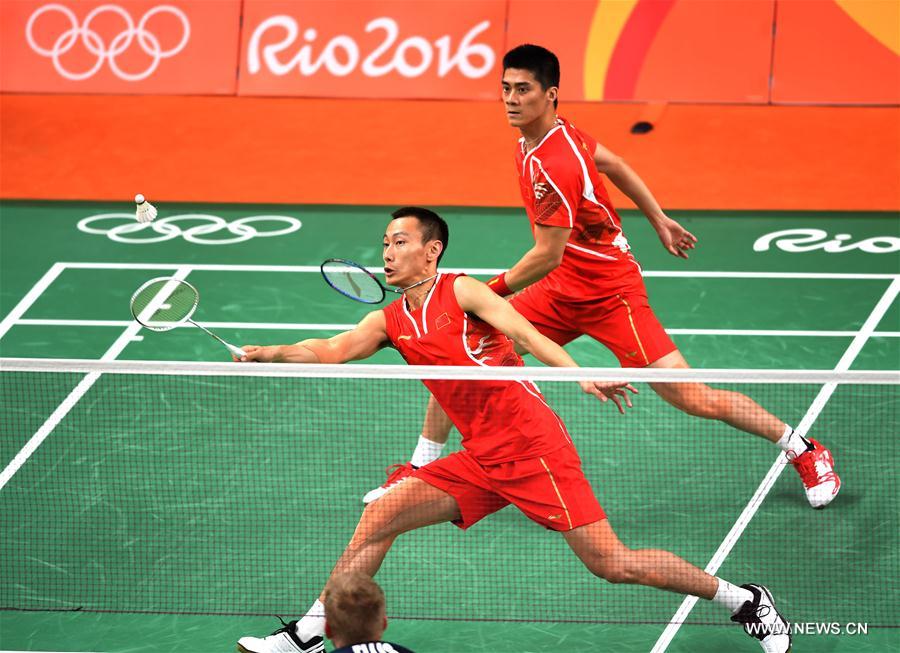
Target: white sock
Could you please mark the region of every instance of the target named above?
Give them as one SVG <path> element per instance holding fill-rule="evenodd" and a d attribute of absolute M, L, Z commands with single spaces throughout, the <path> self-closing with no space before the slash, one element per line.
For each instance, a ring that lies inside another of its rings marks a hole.
<path fill-rule="evenodd" d="M 444 443 L 438 443 L 428 439 L 420 435 L 418 442 L 411 460 L 413 467 L 421 467 L 439 458 L 444 447 Z"/>
<path fill-rule="evenodd" d="M 295 632 L 303 641 L 307 641 L 315 636 L 324 637 L 325 629 L 325 625 L 324 606 L 321 601 L 317 599 L 305 616 L 300 619 L 296 625 Z"/>
<path fill-rule="evenodd" d="M 808 450 L 808 441 L 789 426 L 787 424 L 782 438 L 777 441 L 777 445 L 790 457 L 800 456 Z"/>
<path fill-rule="evenodd" d="M 722 579 L 717 577 L 718 585 L 716 593 L 712 600 L 714 602 L 724 606 L 733 614 L 737 612 L 746 601 L 753 601 L 753 594 L 749 590 L 736 586 Z"/>

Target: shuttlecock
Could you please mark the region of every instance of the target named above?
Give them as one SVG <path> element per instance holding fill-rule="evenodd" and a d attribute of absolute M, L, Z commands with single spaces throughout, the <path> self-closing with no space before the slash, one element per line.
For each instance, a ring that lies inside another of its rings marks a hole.
<path fill-rule="evenodd" d="M 135 197 L 136 209 L 136 218 L 139 223 L 150 223 L 157 215 L 157 209 L 145 199 L 142 194 L 137 194 Z"/>

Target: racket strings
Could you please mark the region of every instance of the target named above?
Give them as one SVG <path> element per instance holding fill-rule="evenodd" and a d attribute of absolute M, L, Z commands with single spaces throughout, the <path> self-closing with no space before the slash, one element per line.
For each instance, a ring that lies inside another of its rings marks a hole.
<path fill-rule="evenodd" d="M 382 285 L 365 270 L 360 267 L 336 261 L 328 261 L 322 265 L 322 273 L 328 283 L 338 291 L 350 297 L 366 303 L 380 303 L 384 297 L 384 291 Z"/>
<path fill-rule="evenodd" d="M 203 331 L 226 347 L 233 356 L 241 358 L 247 355 L 244 350 L 228 342 L 191 318 L 199 303 L 199 293 L 194 286 L 183 280 L 171 277 L 164 277 L 149 280 L 135 292 L 131 300 L 131 311 L 135 320 L 145 328 L 155 331 L 167 331 L 188 322 Z"/>
<path fill-rule="evenodd" d="M 133 296 L 131 306 L 134 317 L 143 326 L 149 329 L 161 331 L 169 330 L 189 320 L 199 302 L 199 294 L 194 287 L 185 282 L 172 279 L 158 279 L 150 282 L 141 287 Z"/>

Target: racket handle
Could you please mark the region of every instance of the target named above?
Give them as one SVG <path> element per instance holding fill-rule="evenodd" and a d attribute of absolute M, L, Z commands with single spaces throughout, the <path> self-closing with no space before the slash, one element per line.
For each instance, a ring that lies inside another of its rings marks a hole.
<path fill-rule="evenodd" d="M 197 327 L 215 339 L 228 349 L 230 353 L 239 358 L 246 356 L 246 352 L 240 348 L 229 343 L 202 325 L 189 318 L 185 321 Z"/>
<path fill-rule="evenodd" d="M 227 343 L 224 344 L 231 353 L 239 358 L 246 356 L 246 352 L 239 347 Z"/>

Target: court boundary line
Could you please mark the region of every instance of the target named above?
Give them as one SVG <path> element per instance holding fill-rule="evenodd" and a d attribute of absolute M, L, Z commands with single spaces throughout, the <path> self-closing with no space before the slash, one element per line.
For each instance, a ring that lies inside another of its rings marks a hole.
<path fill-rule="evenodd" d="M 15 325 L 123 326 L 116 321 L 22 319 L 22 317 L 64 270 L 187 270 L 186 275 L 194 271 L 320 273 L 319 266 L 169 263 L 75 262 L 58 261 L 32 286 L 26 294 L 0 322 L 0 340 Z M 851 280 L 898 280 L 900 275 L 873 273 L 813 273 L 779 272 L 703 271 L 648 271 L 641 272 L 644 277 L 651 278 L 794 279 Z M 672 335 L 711 335 L 795 337 L 853 337 L 857 332 L 851 331 L 767 330 L 715 329 L 666 329 Z M 355 326 L 346 324 L 293 324 L 209 322 L 212 328 L 315 330 L 345 330 Z M 463 268 L 446 268 L 446 271 L 478 275 L 495 275 L 506 270 L 502 268 Z M 900 332 L 874 332 L 872 337 L 900 337 Z M 367 270 L 376 273 L 381 271 L 381 267 L 369 266 Z"/>
<path fill-rule="evenodd" d="M 788 461 L 783 451 L 777 458 L 705 568 L 706 573 L 715 575 L 738 541 L 786 466 Z M 846 373 L 900 292 L 900 277 L 893 280 L 870 313 L 863 325 L 838 362 L 833 371 L 837 373 Z M 683 601 L 665 629 L 649 653 L 663 653 L 675 637 L 699 599 L 697 596 L 688 595 Z M 798 432 L 806 433 L 816 420 L 837 387 L 836 383 L 826 383 L 822 387 L 797 427 Z"/>
<path fill-rule="evenodd" d="M 664 330 L 671 335 L 747 336 L 747 337 L 854 337 L 858 331 L 797 330 L 708 329 L 675 328 Z M 356 323 L 339 324 L 335 323 L 289 323 L 267 322 L 220 322 L 203 320 L 203 324 L 209 328 L 265 330 L 332 331 L 341 331 L 353 329 Z M 53 319 L 49 318 L 23 318 L 16 321 L 13 325 L 24 326 L 68 326 L 91 327 L 126 327 L 133 321 L 126 320 Z M 872 333 L 872 337 L 900 337 L 900 331 L 877 331 Z"/>
<path fill-rule="evenodd" d="M 0 322 L 0 340 L 9 330 L 47 289 L 66 268 L 65 264 L 57 262 L 53 264 L 29 290 L 25 295 Z"/>
<path fill-rule="evenodd" d="M 101 376 L 101 372 L 95 371 L 89 373 L 77 384 L 5 467 L 0 474 L 0 492 L 26 462 Z M 113 362 L 129 343 L 140 337 L 138 334 L 142 327 L 136 321 L 126 327 L 100 359 L 103 362 Z M 177 270 L 173 276 L 182 279 L 186 278 L 190 273 L 190 268 L 186 267 Z M 37 294 L 31 301 L 35 301 Z"/>
<path fill-rule="evenodd" d="M 93 262 L 60 262 L 66 269 L 161 270 L 170 270 L 189 266 L 192 271 L 320 273 L 319 265 L 276 265 L 176 263 L 115 263 Z M 870 280 L 879 279 L 891 280 L 900 278 L 900 275 L 887 273 L 831 273 L 775 272 L 715 271 L 692 271 L 642 270 L 642 276 L 649 278 L 761 278 L 784 279 L 866 279 Z M 442 272 L 484 275 L 494 275 L 507 271 L 507 268 L 443 267 Z M 367 271 L 378 273 L 383 271 L 382 266 L 366 266 Z"/>

